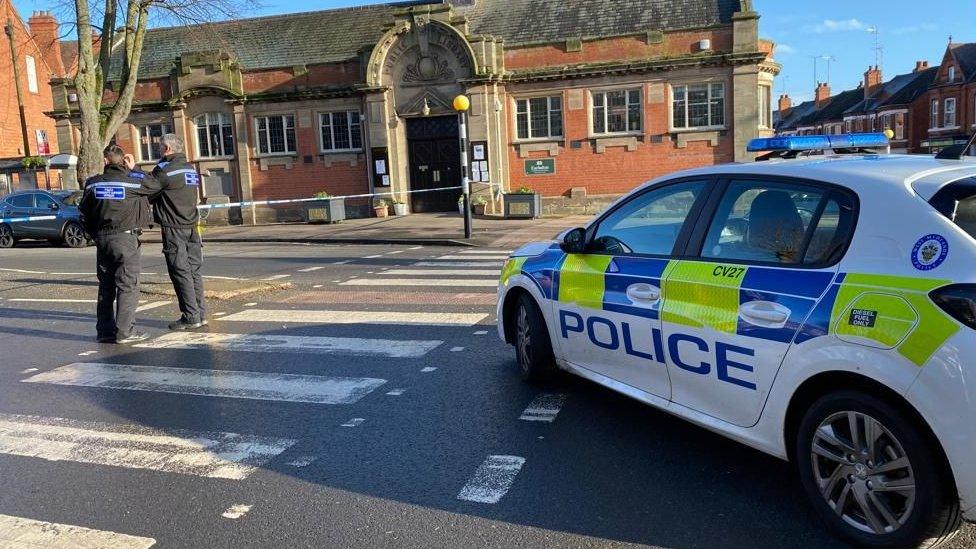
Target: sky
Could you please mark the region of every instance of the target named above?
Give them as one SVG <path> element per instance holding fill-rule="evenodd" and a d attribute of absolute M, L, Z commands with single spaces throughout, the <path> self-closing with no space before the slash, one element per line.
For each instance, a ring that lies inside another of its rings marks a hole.
<path fill-rule="evenodd" d="M 916 60 L 928 60 L 931 65 L 941 62 L 950 34 L 956 42 L 976 41 L 976 0 L 754 0 L 754 7 L 760 12 L 760 35 L 777 43 L 776 58 L 783 66 L 776 83 L 776 94 L 787 93 L 797 102 L 812 99 L 815 81 L 825 81 L 829 78 L 833 93 L 856 87 L 863 77 L 863 72 L 879 58 L 885 80 L 912 70 Z M 304 0 L 300 3 L 277 0 L 260 0 L 262 7 L 247 14 L 260 15 L 378 3 L 374 0 Z M 42 10 L 65 4 L 64 0 L 13 0 L 25 19 L 33 10 Z M 876 50 L 876 39 L 881 51 Z"/>

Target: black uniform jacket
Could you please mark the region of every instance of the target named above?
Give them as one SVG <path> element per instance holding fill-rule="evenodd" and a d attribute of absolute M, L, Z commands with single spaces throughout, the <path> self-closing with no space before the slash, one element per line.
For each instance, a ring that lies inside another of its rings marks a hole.
<path fill-rule="evenodd" d="M 161 183 L 162 193 L 153 201 L 154 216 L 156 223 L 163 227 L 182 228 L 195 226 L 199 222 L 198 201 L 198 194 L 201 178 L 196 169 L 188 163 L 185 154 L 177 153 L 164 157 L 152 172 L 151 176 Z"/>
<path fill-rule="evenodd" d="M 103 174 L 92 177 L 86 181 L 84 194 L 79 205 L 86 231 L 93 237 L 119 233 L 148 227 L 151 221 L 147 200 L 161 190 L 158 182 L 140 172 L 131 172 L 123 166 L 115 165 L 107 165 Z"/>

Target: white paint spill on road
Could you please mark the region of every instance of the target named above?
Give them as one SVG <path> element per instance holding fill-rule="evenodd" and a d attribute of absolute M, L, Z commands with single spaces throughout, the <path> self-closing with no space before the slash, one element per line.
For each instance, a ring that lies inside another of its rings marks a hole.
<path fill-rule="evenodd" d="M 301 269 L 297 269 L 299 270 L 296 272 L 308 273 L 313 272 L 324 269 L 324 267 L 322 266 L 312 266 L 314 267 L 309 267 Z"/>
<path fill-rule="evenodd" d="M 183 474 L 211 478 L 242 480 L 276 456 L 295 444 L 296 440 L 229 433 L 180 430 L 163 430 L 133 425 L 110 424 L 50 417 L 4 414 L 0 414 L 0 453 L 56 461 L 66 461 Z"/>
<path fill-rule="evenodd" d="M 298 468 L 302 468 L 306 467 L 312 463 L 317 460 L 317 456 L 305 455 L 307 456 L 300 456 L 293 460 L 287 463 L 287 465 Z"/>
<path fill-rule="evenodd" d="M 361 311 L 301 310 L 250 309 L 226 316 L 222 320 L 228 322 L 259 322 L 282 323 L 327 324 L 391 324 L 395 325 L 410 324 L 438 326 L 474 326 L 489 316 L 482 313 L 441 313 L 419 312 Z"/>
<path fill-rule="evenodd" d="M 222 517 L 229 519 L 235 520 L 240 518 L 247 514 L 253 506 L 251 505 L 237 504 L 232 506 L 222 513 Z"/>
<path fill-rule="evenodd" d="M 503 265 L 504 261 L 420 261 L 412 264 L 412 266 L 421 267 L 483 267 L 481 268 L 494 267 L 499 268 Z"/>
<path fill-rule="evenodd" d="M 437 370 L 437 367 L 425 367 L 421 369 L 422 374 L 423 373 L 428 373 L 433 372 Z"/>
<path fill-rule="evenodd" d="M 40 370 L 37 368 L 28 368 L 26 369 L 21 371 L 22 374 L 26 374 L 36 372 Z"/>
<path fill-rule="evenodd" d="M 537 396 L 523 412 L 519 419 L 524 421 L 553 422 L 561 409 L 567 397 L 567 394 L 548 394 L 544 393 Z"/>
<path fill-rule="evenodd" d="M 370 278 L 366 279 L 355 279 L 343 282 L 339 285 L 348 286 L 428 286 L 451 287 L 496 287 L 499 282 L 495 279 L 435 279 L 423 278 L 419 279 L 385 278 Z"/>
<path fill-rule="evenodd" d="M 383 275 L 418 276 L 467 276 L 496 277 L 500 275 L 500 270 L 486 269 L 405 269 L 392 269 L 384 271 Z"/>
<path fill-rule="evenodd" d="M 386 393 L 386 395 L 391 396 L 400 396 L 404 394 L 406 389 L 398 388 L 390 391 Z"/>
<path fill-rule="evenodd" d="M 396 358 L 417 358 L 422 357 L 444 342 L 437 340 L 398 340 L 355 338 L 242 334 L 200 333 L 179 332 L 164 335 L 154 340 L 136 345 L 135 347 L 153 349 L 205 349 L 238 352 L 265 352 L 276 353 L 289 352 L 309 354 L 345 354 L 369 356 L 380 356 Z"/>
<path fill-rule="evenodd" d="M 168 301 L 163 301 L 151 302 L 144 305 L 140 306 L 135 309 L 136 312 L 141 312 L 161 307 L 169 304 L 172 302 L 167 300 Z"/>
<path fill-rule="evenodd" d="M 157 543 L 155 539 L 93 529 L 74 525 L 54 523 L 7 515 L 0 515 L 0 547 L 7 549 L 79 549 L 86 548 L 109 549 L 148 549 Z"/>
<path fill-rule="evenodd" d="M 279 275 L 275 275 L 263 278 L 262 281 L 272 281 L 279 280 L 293 276 L 290 274 L 277 274 Z"/>
<path fill-rule="evenodd" d="M 449 350 L 452 352 L 461 352 L 465 350 L 465 347 L 461 347 L 460 346 L 456 347 L 453 347 Z"/>
<path fill-rule="evenodd" d="M 491 455 L 482 463 L 468 482 L 461 490 L 457 496 L 459 500 L 490 504 L 498 503 L 509 490 L 525 462 L 524 458 L 516 456 L 504 455 Z"/>
<path fill-rule="evenodd" d="M 345 427 L 356 427 L 360 425 L 365 422 L 365 418 L 353 418 L 340 426 Z"/>
<path fill-rule="evenodd" d="M 353 404 L 385 383 L 384 378 L 334 377 L 241 371 L 230 371 L 97 363 L 74 363 L 30 377 L 23 382 L 195 395 L 245 399 L 326 404 Z"/>

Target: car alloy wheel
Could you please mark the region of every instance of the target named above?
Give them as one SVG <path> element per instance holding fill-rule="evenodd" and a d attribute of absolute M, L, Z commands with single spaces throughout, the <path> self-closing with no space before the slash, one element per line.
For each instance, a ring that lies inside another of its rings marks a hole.
<path fill-rule="evenodd" d="M 85 246 L 87 243 L 87 237 L 84 232 L 84 230 L 78 225 L 70 222 L 65 229 L 64 236 L 64 241 L 70 248 L 79 248 Z"/>
<path fill-rule="evenodd" d="M 814 433 L 811 456 L 814 477 L 827 504 L 844 522 L 865 533 L 880 535 L 892 533 L 902 527 L 912 514 L 916 498 L 915 473 L 902 443 L 881 422 L 866 414 L 852 411 L 841 411 L 831 415 L 822 421 Z"/>
<path fill-rule="evenodd" d="M 12 231 L 10 227 L 6 225 L 0 225 L 0 248 L 9 248 L 14 245 L 15 241 Z"/>

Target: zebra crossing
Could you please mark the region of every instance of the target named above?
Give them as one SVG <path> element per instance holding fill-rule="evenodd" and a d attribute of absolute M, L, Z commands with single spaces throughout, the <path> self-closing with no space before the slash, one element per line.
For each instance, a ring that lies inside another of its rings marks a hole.
<path fill-rule="evenodd" d="M 262 303 L 248 303 L 242 309 L 221 316 L 207 332 L 167 332 L 133 347 L 142 351 L 226 353 L 262 353 L 277 356 L 359 357 L 381 359 L 388 370 L 396 370 L 399 361 L 422 359 L 435 352 L 463 352 L 464 346 L 453 345 L 438 330 L 481 327 L 491 320 L 489 312 L 431 312 L 399 309 L 389 302 L 380 310 L 331 308 L 319 309 L 274 308 Z M 243 482 L 258 470 L 268 466 L 301 442 L 299 437 L 257 435 L 229 430 L 172 429 L 115 421 L 97 421 L 56 416 L 0 413 L 0 455 L 188 476 L 227 482 Z M 24 387 L 63 387 L 74 391 L 97 390 L 330 406 L 353 406 L 375 393 L 401 397 L 408 389 L 391 384 L 386 375 L 351 376 L 250 371 L 243 369 L 216 369 L 190 360 L 176 367 L 151 363 L 75 362 L 46 369 L 27 369 L 20 381 Z M 467 250 L 431 258 L 405 260 L 408 264 L 376 271 L 331 285 L 330 292 L 361 292 L 360 287 L 387 288 L 389 293 L 410 293 L 410 288 L 421 287 L 437 294 L 464 296 L 486 295 L 480 306 L 490 302 L 506 252 L 499 250 Z M 155 539 L 92 529 L 85 526 L 44 522 L 42 517 L 18 517 L 0 514 L 0 547 L 152 547 Z M 514 456 L 490 456 L 469 483 L 460 488 L 470 502 L 496 503 L 511 486 L 524 459 Z M 353 337 L 333 331 L 344 326 L 410 326 L 424 329 L 429 338 Z M 290 463 L 304 467 L 318 460 L 318 455 L 292 455 Z M 350 429 L 369 424 L 369 417 L 355 417 L 335 426 Z M 275 333 L 230 329 L 274 325 Z M 419 367 L 418 374 L 433 375 L 439 365 Z M 296 271 L 313 277 L 321 268 L 304 267 Z M 481 489 L 478 478 L 486 479 L 493 487 Z M 154 310 L 169 304 L 168 300 L 143 309 Z M 303 329 L 302 333 L 289 333 L 291 326 Z"/>

